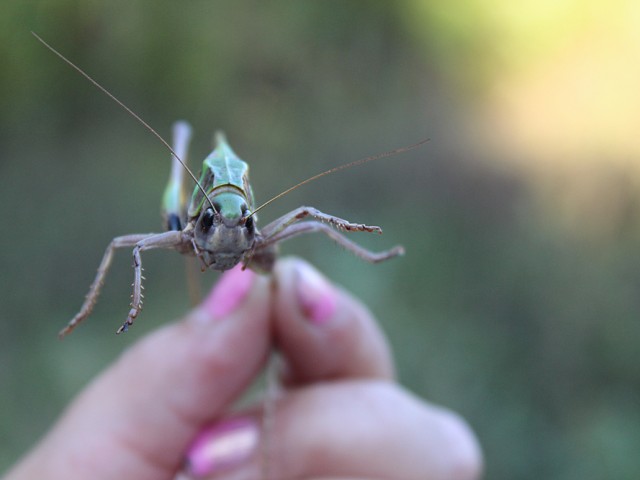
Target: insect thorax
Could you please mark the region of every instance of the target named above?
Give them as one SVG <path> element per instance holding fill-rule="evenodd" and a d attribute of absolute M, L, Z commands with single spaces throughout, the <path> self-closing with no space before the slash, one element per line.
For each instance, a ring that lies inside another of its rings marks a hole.
<path fill-rule="evenodd" d="M 231 187 L 237 189 L 239 194 L 243 195 L 249 209 L 253 211 L 253 195 L 249 181 L 249 165 L 239 158 L 227 143 L 223 135 L 219 133 L 216 137 L 216 148 L 207 156 L 203 162 L 199 183 L 207 193 L 208 197 L 212 200 L 218 190 L 224 187 Z M 193 192 L 188 211 L 188 217 L 192 218 L 198 216 L 206 201 L 205 197 L 201 189 L 197 185 Z"/>

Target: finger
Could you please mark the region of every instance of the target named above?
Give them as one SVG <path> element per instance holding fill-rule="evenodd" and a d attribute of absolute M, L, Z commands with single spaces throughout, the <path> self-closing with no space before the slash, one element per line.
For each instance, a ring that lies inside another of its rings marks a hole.
<path fill-rule="evenodd" d="M 340 479 L 449 480 L 471 480 L 479 477 L 482 467 L 481 454 L 477 442 L 467 425 L 456 415 L 446 410 L 426 404 L 393 384 L 384 381 L 351 380 L 332 383 L 318 384 L 289 392 L 279 405 L 263 458 L 258 455 L 246 458 L 244 462 L 233 467 L 210 461 L 212 477 L 205 477 L 206 469 L 201 469 L 197 478 L 215 478 L 219 480 L 231 480 L 253 478 L 296 479 Z M 223 445 L 234 445 L 230 437 L 220 434 L 211 437 L 199 447 L 210 452 Z M 218 449 L 228 455 L 231 449 Z"/>
<path fill-rule="evenodd" d="M 385 478 L 401 480 L 472 479 L 479 475 L 481 462 L 479 448 L 471 431 L 458 416 L 444 409 L 429 405 L 391 383 L 375 381 L 348 381 L 303 389 L 286 398 L 275 419 L 272 443 L 284 447 L 273 452 L 275 478 L 310 478 L 326 476 L 338 476 L 362 478 Z"/>
<path fill-rule="evenodd" d="M 161 329 L 136 344 L 111 367 L 96 379 L 72 405 L 52 433 L 42 444 L 39 462 L 47 468 L 47 474 L 30 478 L 81 478 L 106 479 L 121 478 L 154 479 L 171 478 L 179 468 L 184 451 L 203 423 L 213 420 L 248 384 L 266 358 L 270 339 L 269 332 L 270 301 L 268 280 L 248 271 L 232 270 L 224 275 L 208 299 L 184 320 Z"/>
<path fill-rule="evenodd" d="M 277 286 L 274 304 L 276 342 L 286 361 L 286 382 L 306 383 L 322 379 L 355 377 L 366 378 L 393 378 L 393 366 L 389 346 L 371 314 L 361 303 L 346 292 L 333 285 L 314 268 L 302 260 L 289 258 L 276 263 L 274 278 Z"/>

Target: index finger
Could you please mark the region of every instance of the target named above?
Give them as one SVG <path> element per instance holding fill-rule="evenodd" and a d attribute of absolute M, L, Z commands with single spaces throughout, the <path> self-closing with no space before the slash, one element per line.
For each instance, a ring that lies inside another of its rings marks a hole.
<path fill-rule="evenodd" d="M 275 288 L 274 307 L 274 333 L 276 344 L 286 360 L 286 382 L 291 383 L 307 383 L 319 380 L 343 378 L 364 378 L 393 379 L 394 371 L 390 349 L 384 336 L 374 318 L 365 306 L 347 292 L 332 284 L 313 267 L 300 259 L 289 258 L 277 262 L 274 273 Z"/>

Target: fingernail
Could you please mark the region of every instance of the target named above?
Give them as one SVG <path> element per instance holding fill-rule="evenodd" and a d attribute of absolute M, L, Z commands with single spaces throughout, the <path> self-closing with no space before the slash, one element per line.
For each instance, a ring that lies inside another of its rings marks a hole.
<path fill-rule="evenodd" d="M 243 271 L 241 265 L 239 265 L 223 274 L 209 295 L 203 302 L 202 307 L 215 318 L 221 318 L 230 313 L 239 307 L 251 289 L 255 273 L 247 269 Z"/>
<path fill-rule="evenodd" d="M 192 477 L 199 478 L 233 468 L 238 466 L 248 459 L 257 449 L 259 441 L 259 428 L 257 422 L 249 417 L 245 417 L 227 420 L 204 429 L 196 438 L 188 450 L 185 462 L 185 472 Z"/>
<path fill-rule="evenodd" d="M 337 302 L 335 289 L 323 275 L 306 263 L 299 263 L 296 267 L 296 292 L 299 303 L 305 316 L 313 323 L 318 324 L 322 324 L 329 320 L 335 311 Z"/>

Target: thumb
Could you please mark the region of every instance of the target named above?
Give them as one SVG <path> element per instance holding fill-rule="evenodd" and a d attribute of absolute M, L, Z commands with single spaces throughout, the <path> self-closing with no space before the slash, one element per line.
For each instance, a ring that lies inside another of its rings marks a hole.
<path fill-rule="evenodd" d="M 33 453 L 16 469 L 14 478 L 112 479 L 116 478 L 157 479 L 172 478 L 179 469 L 184 451 L 203 423 L 214 420 L 243 389 L 258 371 L 268 354 L 270 304 L 268 280 L 249 271 L 234 269 L 224 274 L 210 296 L 184 320 L 161 329 L 134 345 L 94 381 L 72 404 L 56 426 Z"/>

